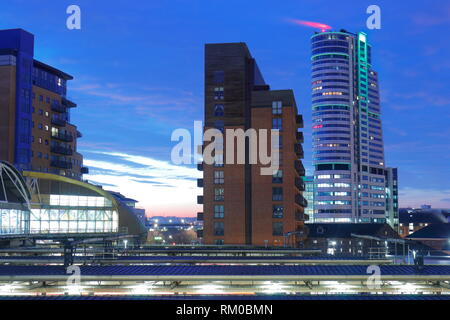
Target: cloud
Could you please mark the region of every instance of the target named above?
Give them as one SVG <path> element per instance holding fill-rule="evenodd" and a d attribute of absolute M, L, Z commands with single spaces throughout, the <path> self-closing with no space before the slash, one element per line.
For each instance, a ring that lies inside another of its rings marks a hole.
<path fill-rule="evenodd" d="M 450 23 L 450 6 L 447 5 L 447 6 L 443 8 L 434 14 L 424 13 L 424 12 L 416 14 L 412 17 L 412 19 L 413 23 L 421 27 L 431 27 L 444 25 Z"/>
<path fill-rule="evenodd" d="M 101 105 L 106 106 L 129 107 L 127 110 L 135 116 L 144 116 L 153 118 L 170 123 L 180 125 L 192 120 L 196 116 L 201 116 L 201 112 L 203 103 L 195 94 L 189 91 L 163 87 L 151 87 L 128 83 L 107 83 L 103 84 L 98 81 L 93 82 L 91 78 L 90 81 L 71 89 L 81 95 L 85 95 L 102 100 Z M 89 99 L 86 103 L 93 103 Z M 99 102 L 95 102 L 96 107 Z"/>
<path fill-rule="evenodd" d="M 106 185 L 113 191 L 118 191 L 129 197 L 133 198 L 139 201 L 138 205 L 144 207 L 149 215 L 168 215 L 193 216 L 202 208 L 196 204 L 197 195 L 201 194 L 201 190 L 197 188 L 196 179 L 201 177 L 201 173 L 196 168 L 174 165 L 168 162 L 142 156 L 123 153 L 95 151 L 90 150 L 91 157 L 84 160 L 84 164 L 90 168 L 90 173 L 84 177 L 99 184 Z M 96 155 L 104 159 L 95 159 Z"/>
<path fill-rule="evenodd" d="M 399 207 L 419 207 L 424 204 L 430 204 L 436 208 L 448 208 L 449 206 L 448 202 L 450 194 L 450 189 L 427 189 L 404 187 L 406 188 L 400 188 L 399 193 Z"/>

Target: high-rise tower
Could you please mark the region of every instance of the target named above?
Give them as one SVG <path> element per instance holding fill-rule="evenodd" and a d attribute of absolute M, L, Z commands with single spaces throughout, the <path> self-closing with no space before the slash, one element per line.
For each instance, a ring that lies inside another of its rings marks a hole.
<path fill-rule="evenodd" d="M 257 130 L 278 131 L 280 138 L 278 146 L 280 158 L 279 170 L 268 175 L 261 175 L 260 169 L 266 165 L 249 163 L 250 138 L 246 140 L 241 151 L 245 151 L 246 159 L 244 164 L 226 163 L 228 149 L 223 150 L 222 158 L 217 156 L 214 164 L 204 164 L 200 166 L 203 171 L 203 179 L 199 179 L 199 187 L 203 187 L 203 196 L 199 196 L 199 203 L 203 205 L 204 213 L 199 213 L 199 218 L 204 220 L 203 239 L 206 244 L 268 245 L 281 246 L 286 242 L 297 245 L 303 232 L 303 221 L 307 218 L 303 211 L 307 203 L 302 195 L 304 184 L 301 178 L 306 173 L 300 159 L 303 158 L 303 134 L 297 130 L 303 127 L 303 119 L 298 113 L 293 90 L 271 90 L 264 80 L 254 59 L 251 55 L 245 43 L 227 43 L 225 44 L 207 44 L 205 48 L 205 130 L 214 128 L 224 132 L 229 129 L 238 130 Z M 225 147 L 229 141 L 227 134 L 222 142 Z"/>
<path fill-rule="evenodd" d="M 378 79 L 377 72 L 372 69 L 372 48 L 365 33 L 354 34 L 343 30 L 339 32 L 332 31 L 313 34 L 312 39 L 312 107 L 315 178 L 316 188 L 314 208 L 315 222 L 352 222 L 357 223 L 386 222 L 386 214 L 385 165 Z"/>

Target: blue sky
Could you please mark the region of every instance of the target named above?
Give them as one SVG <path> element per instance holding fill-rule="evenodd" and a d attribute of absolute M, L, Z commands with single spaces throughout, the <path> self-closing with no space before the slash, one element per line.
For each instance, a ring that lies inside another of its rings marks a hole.
<path fill-rule="evenodd" d="M 382 101 L 383 124 L 387 165 L 400 168 L 400 206 L 417 206 L 426 202 L 437 207 L 450 207 L 450 111 L 450 61 L 449 57 L 450 5 L 447 1 L 334 1 L 324 0 L 242 1 L 232 0 L 148 1 L 58 0 L 2 0 L 0 15 L 0 28 L 23 28 L 35 34 L 35 57 L 75 76 L 69 84 L 68 96 L 79 105 L 72 113 L 72 120 L 83 134 L 78 146 L 92 172 L 87 178 L 138 199 L 151 215 L 193 215 L 200 209 L 195 205 L 196 195 L 202 191 L 196 188 L 195 178 L 200 174 L 192 167 L 181 167 L 170 163 L 171 133 L 176 128 L 193 128 L 193 120 L 202 120 L 203 100 L 203 45 L 212 42 L 246 42 L 257 61 L 266 81 L 275 89 L 294 89 L 298 106 L 305 119 L 305 165 L 311 167 L 311 132 L 309 39 L 314 29 L 290 24 L 287 19 L 298 19 L 325 23 L 337 30 L 343 28 L 355 32 L 366 31 L 373 46 L 374 67 L 379 73 Z M 382 12 L 382 29 L 373 31 L 366 29 L 366 8 L 372 4 L 380 5 Z M 66 29 L 66 7 L 71 4 L 80 5 L 82 14 L 82 30 Z"/>

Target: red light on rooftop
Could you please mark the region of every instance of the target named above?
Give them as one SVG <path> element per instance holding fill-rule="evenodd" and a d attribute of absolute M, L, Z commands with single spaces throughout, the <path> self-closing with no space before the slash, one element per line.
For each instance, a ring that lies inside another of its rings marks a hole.
<path fill-rule="evenodd" d="M 302 20 L 294 19 L 289 19 L 290 22 L 294 24 L 299 25 L 300 25 L 322 30 L 321 31 L 321 32 L 325 32 L 328 30 L 332 29 L 332 27 L 328 25 L 322 23 L 306 21 Z"/>

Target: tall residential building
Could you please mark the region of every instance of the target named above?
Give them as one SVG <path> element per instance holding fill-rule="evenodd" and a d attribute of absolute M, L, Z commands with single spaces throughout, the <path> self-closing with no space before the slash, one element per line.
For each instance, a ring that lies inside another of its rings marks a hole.
<path fill-rule="evenodd" d="M 73 77 L 55 68 L 34 59 L 34 36 L 21 29 L 12 29 L 0 31 L 0 160 L 11 162 L 18 170 L 27 170 L 57 174 L 76 179 L 81 179 L 82 174 L 87 172 L 87 168 L 83 168 L 83 156 L 77 152 L 77 139 L 82 135 L 70 121 L 70 110 L 77 106 L 67 98 L 67 81 L 73 79 Z"/>
<path fill-rule="evenodd" d="M 355 34 L 342 30 L 338 32 L 332 31 L 313 34 L 312 39 L 312 107 L 314 158 L 316 189 L 314 209 L 314 222 L 350 222 L 355 223 L 386 222 L 386 191 L 384 150 L 381 117 L 378 77 L 377 73 L 372 67 L 372 48 L 365 33 Z"/>
<path fill-rule="evenodd" d="M 251 55 L 245 43 L 226 43 L 224 44 L 207 44 L 205 48 L 205 118 L 204 129 L 216 128 L 223 132 L 228 129 L 256 129 L 278 130 L 280 134 L 279 146 L 280 162 L 279 170 L 272 175 L 261 175 L 260 169 L 267 165 L 251 164 L 249 160 L 249 140 L 245 140 L 245 164 L 229 164 L 225 162 L 228 150 L 223 150 L 223 154 L 211 166 L 204 163 L 199 166 L 203 173 L 203 179 L 199 180 L 199 187 L 203 187 L 203 196 L 199 196 L 199 203 L 203 204 L 204 212 L 199 214 L 199 219 L 204 219 L 203 240 L 205 244 L 263 245 L 274 246 L 285 244 L 298 245 L 304 234 L 305 207 L 307 203 L 302 195 L 304 184 L 301 177 L 306 174 L 301 159 L 303 155 L 303 134 L 297 130 L 303 127 L 303 118 L 298 114 L 293 90 L 271 90 L 264 80 L 254 59 Z M 227 140 L 224 136 L 223 146 L 227 145 Z"/>

